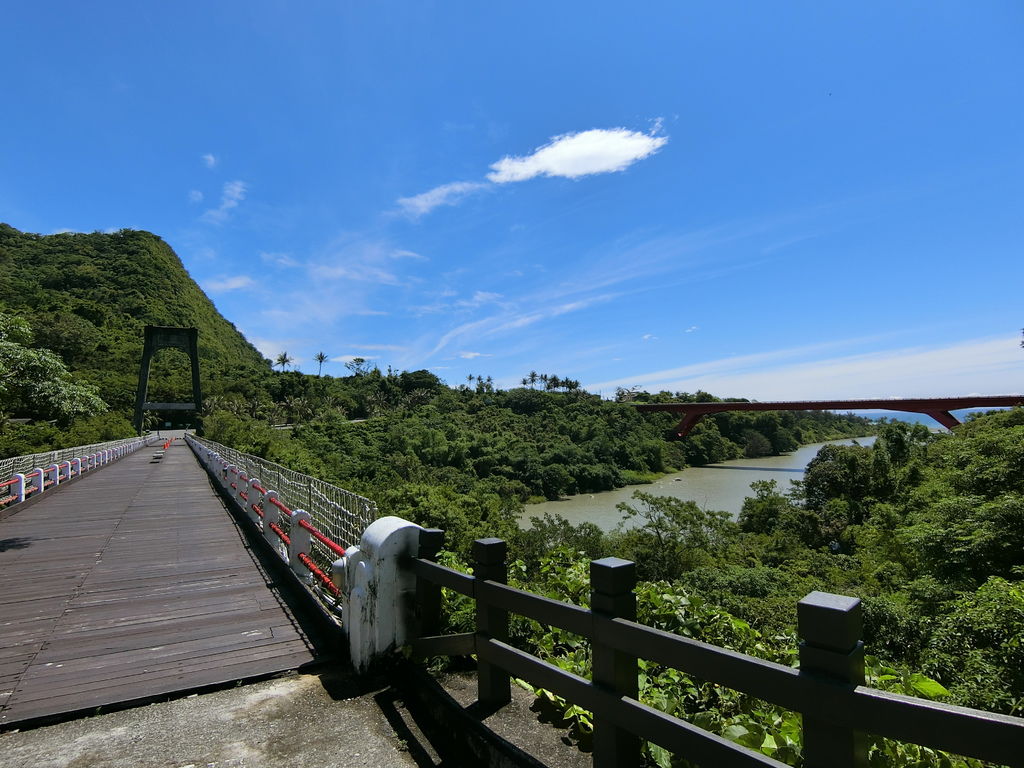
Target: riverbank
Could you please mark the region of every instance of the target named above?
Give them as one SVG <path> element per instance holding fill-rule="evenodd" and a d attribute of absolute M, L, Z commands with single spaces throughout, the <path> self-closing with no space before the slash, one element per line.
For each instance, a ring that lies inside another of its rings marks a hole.
<path fill-rule="evenodd" d="M 701 467 L 690 467 L 681 471 L 661 476 L 653 482 L 635 485 L 595 494 L 580 494 L 559 500 L 527 505 L 519 521 L 523 528 L 529 527 L 531 517 L 542 517 L 546 513 L 563 516 L 575 525 L 586 521 L 594 523 L 606 531 L 612 530 L 622 521 L 622 514 L 615 506 L 622 502 L 629 502 L 635 491 L 690 500 L 705 508 L 728 511 L 734 517 L 738 515 L 744 499 L 751 495 L 750 484 L 757 480 L 776 480 L 781 490 L 788 490 L 792 481 L 802 479 L 805 468 L 823 445 L 873 444 L 874 436 L 820 442 L 802 446 L 792 453 L 753 459 L 741 458 Z"/>

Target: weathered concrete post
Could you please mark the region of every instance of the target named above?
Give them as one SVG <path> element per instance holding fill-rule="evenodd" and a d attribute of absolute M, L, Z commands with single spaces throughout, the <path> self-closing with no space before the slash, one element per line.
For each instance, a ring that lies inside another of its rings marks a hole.
<path fill-rule="evenodd" d="M 258 514 L 255 509 L 256 505 L 262 507 L 264 499 L 263 493 L 259 490 L 262 486 L 257 478 L 250 478 L 248 482 L 248 491 L 247 489 L 248 502 L 245 510 L 249 519 L 258 527 L 260 519 Z"/>
<path fill-rule="evenodd" d="M 344 558 L 343 601 L 344 620 L 343 625 L 348 637 L 351 661 L 358 671 L 365 671 L 373 660 L 407 643 L 414 633 L 414 602 L 416 587 L 415 577 L 404 561 L 417 555 L 421 526 L 389 515 L 374 521 L 362 534 L 359 547 L 349 547 Z"/>
<path fill-rule="evenodd" d="M 300 525 L 301 520 L 311 524 L 311 516 L 307 511 L 300 509 L 295 509 L 292 514 L 289 536 L 288 554 L 289 564 L 293 571 L 302 580 L 309 579 L 310 571 L 299 558 L 300 552 L 309 555 L 311 547 L 311 536 L 309 530 Z"/>

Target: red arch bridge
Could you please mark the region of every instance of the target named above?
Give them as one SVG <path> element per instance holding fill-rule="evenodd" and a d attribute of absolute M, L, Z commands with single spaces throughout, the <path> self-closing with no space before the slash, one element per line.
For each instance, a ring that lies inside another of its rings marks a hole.
<path fill-rule="evenodd" d="M 705 415 L 731 411 L 827 410 L 844 411 L 884 409 L 894 411 L 921 413 L 934 419 L 941 425 L 951 429 L 961 424 L 951 411 L 980 407 L 1012 407 L 1024 405 L 1024 395 L 1000 395 L 941 398 L 805 401 L 752 402 L 746 401 L 679 403 L 646 403 L 636 405 L 640 411 L 664 411 L 682 414 L 682 419 L 676 427 L 676 435 L 684 438 Z"/>

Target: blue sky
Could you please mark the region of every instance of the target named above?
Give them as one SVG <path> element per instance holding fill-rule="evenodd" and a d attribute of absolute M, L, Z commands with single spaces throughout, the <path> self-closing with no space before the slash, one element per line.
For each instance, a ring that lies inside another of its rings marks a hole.
<path fill-rule="evenodd" d="M 572 377 L 605 396 L 629 385 L 772 399 L 1021 393 L 1024 287 L 1024 5 L 1018 2 L 706 3 L 248 2 L 14 4 L 5 10 L 6 41 L 0 52 L 4 104 L 0 119 L 0 220 L 30 232 L 148 229 L 168 241 L 220 309 L 270 358 L 285 349 L 309 373 L 318 350 L 331 355 L 325 373 L 345 374 L 343 362 L 357 355 L 397 369 L 429 368 L 453 385 L 479 373 L 512 387 L 531 370 Z"/>

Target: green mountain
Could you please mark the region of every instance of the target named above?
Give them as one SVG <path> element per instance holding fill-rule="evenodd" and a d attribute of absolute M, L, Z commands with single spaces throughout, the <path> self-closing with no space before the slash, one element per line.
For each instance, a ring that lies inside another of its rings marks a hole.
<path fill-rule="evenodd" d="M 73 233 L 46 235 L 24 233 L 0 222 L 0 271 L 7 286 L 0 296 L 0 309 L 29 320 L 34 336 L 34 346 L 57 351 L 79 381 L 96 386 L 111 409 L 128 415 L 133 407 L 145 325 L 198 327 L 201 377 L 204 393 L 212 395 L 255 386 L 270 373 L 269 362 L 222 316 L 185 269 L 179 257 L 160 237 L 145 231 L 122 230 L 116 233 Z M 155 357 L 150 382 L 150 400 L 191 400 L 188 357 L 176 350 L 164 350 Z"/>

